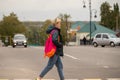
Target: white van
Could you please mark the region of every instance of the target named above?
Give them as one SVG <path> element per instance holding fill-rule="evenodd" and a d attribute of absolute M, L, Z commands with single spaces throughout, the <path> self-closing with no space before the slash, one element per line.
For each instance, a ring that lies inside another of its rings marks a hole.
<path fill-rule="evenodd" d="M 22 46 L 27 47 L 27 40 L 25 36 L 26 35 L 20 34 L 15 34 L 13 40 L 13 48 L 17 46 Z"/>
<path fill-rule="evenodd" d="M 94 47 L 97 47 L 99 45 L 103 47 L 107 46 L 105 45 L 110 45 L 111 47 L 115 47 L 116 45 L 120 45 L 120 38 L 117 38 L 117 36 L 109 33 L 98 33 L 94 36 L 93 43 Z"/>

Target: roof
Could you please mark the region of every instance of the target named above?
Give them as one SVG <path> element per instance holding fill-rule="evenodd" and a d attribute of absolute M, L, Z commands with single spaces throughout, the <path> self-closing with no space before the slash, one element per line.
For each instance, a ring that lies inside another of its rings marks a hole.
<path fill-rule="evenodd" d="M 78 32 L 88 32 L 89 34 L 90 30 L 90 23 L 85 24 L 87 25 L 83 25 L 85 26 L 81 28 Z M 94 22 L 91 22 L 91 32 L 94 32 L 96 29 L 96 24 L 95 26 Z"/>
<path fill-rule="evenodd" d="M 93 32 L 92 32 L 91 36 L 95 36 L 95 34 L 100 33 L 109 33 L 114 34 L 116 33 L 112 30 L 101 25 L 97 24 L 94 24 L 98 27 L 96 27 L 97 29 Z"/>
<path fill-rule="evenodd" d="M 91 36 L 92 38 L 95 34 L 100 33 L 108 33 L 115 34 L 115 32 L 114 31 L 110 29 L 105 27 L 105 26 L 100 25 L 94 22 L 91 22 Z M 81 33 L 85 32 L 90 33 L 90 23 L 88 23 L 82 27 L 79 31 L 76 32 Z M 89 34 L 88 35 L 89 37 Z"/>
<path fill-rule="evenodd" d="M 78 21 L 76 22 L 73 24 L 72 23 L 71 29 L 77 29 L 78 27 L 82 28 L 85 24 L 84 22 Z"/>

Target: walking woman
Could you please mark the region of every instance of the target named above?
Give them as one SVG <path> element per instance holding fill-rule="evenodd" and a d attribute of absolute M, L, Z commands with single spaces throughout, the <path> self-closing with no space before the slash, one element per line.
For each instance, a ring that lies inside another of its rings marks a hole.
<path fill-rule="evenodd" d="M 43 70 L 39 76 L 40 77 L 36 79 L 41 80 L 47 73 L 49 71 L 53 68 L 54 64 L 57 68 L 58 74 L 59 74 L 60 80 L 64 80 L 63 67 L 63 66 L 60 56 L 64 57 L 62 56 L 64 56 L 63 53 L 63 42 L 62 44 L 63 40 L 62 42 L 62 37 L 60 33 L 61 29 L 61 19 L 57 18 L 54 20 L 54 21 L 53 25 L 48 27 L 47 31 L 45 32 L 48 34 L 52 33 L 50 32 L 54 30 L 54 32 L 52 36 L 52 41 L 56 47 L 56 51 L 54 55 L 51 57 L 50 57 L 47 65 Z"/>

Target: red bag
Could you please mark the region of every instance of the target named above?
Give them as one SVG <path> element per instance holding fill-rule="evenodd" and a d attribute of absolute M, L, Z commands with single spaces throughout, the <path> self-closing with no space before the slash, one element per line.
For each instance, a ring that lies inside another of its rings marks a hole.
<path fill-rule="evenodd" d="M 49 35 L 46 41 L 45 46 L 44 53 L 44 57 L 48 56 L 47 57 L 49 58 L 51 57 L 55 54 L 56 50 L 56 47 L 52 41 L 52 35 L 55 31 L 54 29 Z"/>

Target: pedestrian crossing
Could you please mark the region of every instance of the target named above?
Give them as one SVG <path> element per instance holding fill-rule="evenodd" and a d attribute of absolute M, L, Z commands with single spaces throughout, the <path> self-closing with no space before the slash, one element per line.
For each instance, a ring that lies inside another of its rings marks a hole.
<path fill-rule="evenodd" d="M 100 79 L 82 79 L 85 80 L 102 80 Z"/>
<path fill-rule="evenodd" d="M 120 78 L 113 78 L 115 79 L 110 78 L 106 80 L 120 80 Z"/>
<path fill-rule="evenodd" d="M 88 78 L 84 79 L 64 79 L 67 80 L 120 80 L 120 78 L 107 78 L 103 79 L 99 78 Z M 38 80 L 36 79 L 7 79 L 4 78 L 0 79 L 1 80 Z M 55 79 L 41 79 L 44 80 L 57 80 Z"/>

